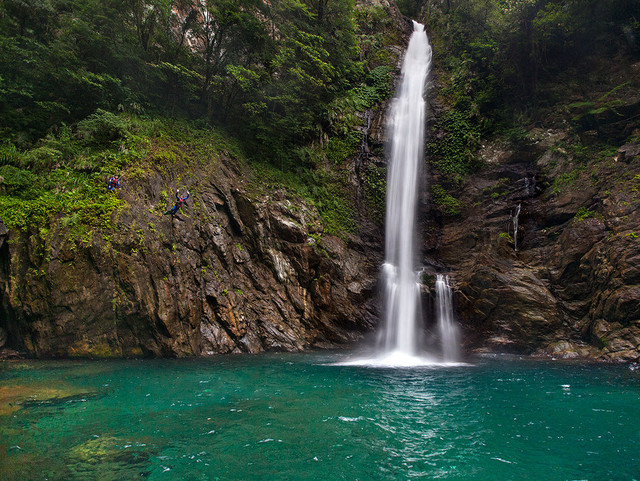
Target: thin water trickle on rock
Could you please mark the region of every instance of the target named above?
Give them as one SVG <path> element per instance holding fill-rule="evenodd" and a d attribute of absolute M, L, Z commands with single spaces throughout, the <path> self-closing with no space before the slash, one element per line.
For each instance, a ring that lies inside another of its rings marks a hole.
<path fill-rule="evenodd" d="M 513 240 L 514 238 L 514 250 L 517 251 L 518 249 L 518 235 L 519 221 L 519 217 L 521 210 L 521 204 L 518 204 L 512 217 L 514 235 Z"/>

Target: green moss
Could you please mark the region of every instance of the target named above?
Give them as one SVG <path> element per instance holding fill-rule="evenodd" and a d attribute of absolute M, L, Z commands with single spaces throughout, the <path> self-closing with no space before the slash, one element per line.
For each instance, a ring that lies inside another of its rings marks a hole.
<path fill-rule="evenodd" d="M 478 162 L 474 154 L 479 146 L 480 134 L 480 128 L 468 110 L 455 108 L 446 112 L 438 121 L 437 129 L 441 129 L 445 134 L 442 138 L 431 141 L 428 145 L 428 150 L 431 155 L 431 165 L 450 181 L 459 182 L 478 166 Z"/>
<path fill-rule="evenodd" d="M 425 272 L 424 274 L 423 272 L 421 279 L 421 283 L 426 286 L 432 287 L 435 286 L 436 278 L 436 276 L 429 274 Z"/>
<path fill-rule="evenodd" d="M 504 177 L 499 179 L 494 185 L 483 190 L 483 193 L 490 196 L 494 200 L 499 198 L 509 193 L 509 189 L 510 179 Z"/>
<path fill-rule="evenodd" d="M 96 112 L 78 123 L 77 127 L 78 135 L 82 138 L 95 144 L 102 145 L 123 139 L 130 127 L 129 119 L 125 116 L 119 115 L 100 109 L 99 108 Z"/>
<path fill-rule="evenodd" d="M 308 205 L 316 207 L 323 221 L 325 234 L 338 235 L 342 233 L 352 233 L 357 230 L 356 211 L 349 195 L 350 187 L 343 173 L 321 169 L 313 170 L 306 170 L 300 169 L 297 173 L 281 171 L 268 164 L 262 163 L 252 163 L 253 177 L 249 186 L 251 193 L 256 196 L 264 195 L 279 190 L 284 190 L 290 198 L 300 197 Z"/>
<path fill-rule="evenodd" d="M 381 6 L 368 6 L 360 4 L 356 7 L 355 16 L 358 38 L 358 44 L 361 55 L 365 60 L 367 66 L 372 69 L 381 66 L 387 67 L 395 63 L 395 59 L 385 47 L 400 44 L 402 40 L 398 31 L 393 25 L 393 18 L 385 8 Z"/>
<path fill-rule="evenodd" d="M 454 216 L 460 215 L 463 203 L 448 193 L 443 186 L 439 184 L 436 184 L 431 187 L 431 192 L 433 203 L 441 209 L 445 215 Z"/>
<path fill-rule="evenodd" d="M 366 201 L 375 219 L 381 223 L 383 222 L 386 206 L 386 168 L 370 164 L 367 168 L 364 177 L 364 191 Z"/>
<path fill-rule="evenodd" d="M 361 133 L 353 132 L 343 138 L 334 138 L 329 141 L 326 148 L 326 154 L 328 161 L 335 165 L 338 165 L 355 156 L 359 148 Z"/>
<path fill-rule="evenodd" d="M 551 189 L 551 194 L 557 194 L 572 186 L 576 182 L 580 175 L 580 170 L 577 169 L 572 171 L 560 174 L 554 178 L 553 183 Z"/>
<path fill-rule="evenodd" d="M 503 238 L 507 240 L 508 242 L 513 243 L 514 243 L 514 241 L 511 235 L 505 232 L 501 232 L 499 235 L 499 238 Z"/>
<path fill-rule="evenodd" d="M 574 217 L 574 220 L 579 221 L 586 220 L 584 219 L 592 218 L 597 216 L 597 214 L 595 211 L 589 210 L 583 207 L 580 207 L 576 213 Z"/>

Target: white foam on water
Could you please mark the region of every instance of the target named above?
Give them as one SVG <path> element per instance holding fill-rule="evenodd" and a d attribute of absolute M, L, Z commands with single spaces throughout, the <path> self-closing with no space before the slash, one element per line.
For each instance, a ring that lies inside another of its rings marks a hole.
<path fill-rule="evenodd" d="M 400 351 L 394 351 L 386 353 L 380 354 L 370 357 L 354 357 L 330 364 L 334 366 L 353 366 L 379 368 L 435 368 L 450 367 L 471 366 L 471 364 L 460 362 L 444 362 L 437 358 L 425 355 L 413 355 Z"/>

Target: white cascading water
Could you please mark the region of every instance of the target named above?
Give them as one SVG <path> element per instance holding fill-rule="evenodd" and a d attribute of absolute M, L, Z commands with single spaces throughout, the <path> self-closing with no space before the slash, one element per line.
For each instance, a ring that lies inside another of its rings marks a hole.
<path fill-rule="evenodd" d="M 387 130 L 390 134 L 390 159 L 387 183 L 386 216 L 386 249 L 383 270 L 385 289 L 385 321 L 379 337 L 379 347 L 373 358 L 357 358 L 338 363 L 340 365 L 361 365 L 381 367 L 407 367 L 431 365 L 442 365 L 442 362 L 421 352 L 422 331 L 420 301 L 420 273 L 417 268 L 416 235 L 416 214 L 422 174 L 425 114 L 426 107 L 424 97 L 425 85 L 429 73 L 432 52 L 423 25 L 413 21 L 414 30 L 410 38 L 402 68 L 402 79 L 397 96 L 393 102 L 389 117 Z M 451 362 L 457 357 L 457 345 L 447 352 L 446 365 L 460 364 Z M 451 293 L 448 298 L 451 306 Z M 451 314 L 449 319 L 454 322 Z"/>
<path fill-rule="evenodd" d="M 383 272 L 386 289 L 386 320 L 382 334 L 382 352 L 413 356 L 418 354 L 421 327 L 418 322 L 420 318 L 420 291 L 419 274 L 416 268 L 416 247 L 415 237 L 416 211 L 423 158 L 425 111 L 424 89 L 431 62 L 431 49 L 423 25 L 413 21 L 414 30 L 410 38 L 403 64 L 401 84 L 388 119 L 391 144 L 391 154 L 387 186 L 386 227 L 386 252 Z"/>
<path fill-rule="evenodd" d="M 518 205 L 515 210 L 515 213 L 512 218 L 513 227 L 514 235 L 513 237 L 514 241 L 514 251 L 518 251 L 518 235 L 519 221 L 519 217 L 521 210 L 521 204 L 518 204 Z"/>
<path fill-rule="evenodd" d="M 459 330 L 453 316 L 452 295 L 452 291 L 449 282 L 449 277 L 438 273 L 435 285 L 436 289 L 437 325 L 441 343 L 442 354 L 444 362 L 450 362 L 458 360 L 460 356 L 459 348 L 460 344 L 459 339 Z"/>

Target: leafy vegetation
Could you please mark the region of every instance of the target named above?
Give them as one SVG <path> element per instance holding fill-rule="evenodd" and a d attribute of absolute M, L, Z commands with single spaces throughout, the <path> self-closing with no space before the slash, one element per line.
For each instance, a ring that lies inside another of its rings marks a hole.
<path fill-rule="evenodd" d="M 21 151 L 15 144 L 6 142 L 1 148 L 0 163 L 0 216 L 9 229 L 25 230 L 30 227 L 45 227 L 53 217 L 61 218 L 65 226 L 83 225 L 87 227 L 111 228 L 111 215 L 125 203 L 106 189 L 106 182 L 109 176 L 140 158 L 146 150 L 144 140 L 136 134 L 132 123 L 122 116 L 115 116 L 106 112 L 99 112 L 89 118 L 74 131 L 64 126 L 55 134 L 50 134 L 33 147 Z"/>
<path fill-rule="evenodd" d="M 104 204 L 102 188 L 106 176 L 133 165 L 151 150 L 155 162 L 168 168 L 186 159 L 211 160 L 206 148 L 228 149 L 237 158 L 245 156 L 267 162 L 282 184 L 290 184 L 316 203 L 333 225 L 351 228 L 341 178 L 332 171 L 359 153 L 365 112 L 376 109 L 390 96 L 395 59 L 387 47 L 401 41 L 387 9 L 352 0 L 209 0 L 203 3 L 184 0 L 6 0 L 0 4 L 0 172 L 3 178 L 0 213 L 12 226 L 34 225 L 57 214 L 67 218 L 88 201 Z M 443 176 L 433 196 L 452 213 L 459 208 L 449 191 L 480 165 L 475 155 L 483 138 L 499 135 L 513 142 L 527 142 L 523 121 L 535 122 L 536 107 L 553 103 L 539 86 L 584 57 L 584 53 L 625 51 L 637 56 L 640 28 L 634 13 L 640 10 L 640 0 L 571 1 L 547 0 L 448 0 L 440 2 L 401 0 L 398 5 L 409 15 L 425 19 L 434 47 L 435 63 L 442 71 L 437 92 L 443 109 L 435 127 L 439 135 L 427 146 L 434 167 Z M 595 116 L 617 111 L 621 94 L 633 87 L 621 81 L 607 92 L 566 105 L 577 121 L 588 124 Z M 378 171 L 364 172 L 367 201 L 378 210 L 384 186 Z M 208 132 L 218 140 L 207 145 L 195 135 L 187 152 L 172 148 L 171 137 L 186 132 Z M 189 123 L 189 129 L 167 127 L 167 118 Z M 143 179 L 145 173 L 140 167 L 129 174 Z M 312 187 L 312 182 L 325 182 L 329 185 Z"/>
<path fill-rule="evenodd" d="M 431 185 L 432 202 L 441 209 L 446 215 L 454 216 L 461 214 L 462 202 L 457 199 L 447 192 L 443 186 L 439 184 Z"/>
<path fill-rule="evenodd" d="M 580 207 L 573 218 L 577 221 L 581 221 L 590 218 L 596 217 L 597 213 L 594 211 L 587 209 L 584 207 Z"/>
<path fill-rule="evenodd" d="M 429 143 L 429 151 L 433 158 L 432 163 L 438 171 L 454 182 L 459 182 L 476 167 L 475 153 L 479 145 L 480 135 L 478 125 L 474 123 L 467 113 L 453 109 L 445 113 L 439 121 L 436 127 L 446 132 L 445 137 Z"/>
<path fill-rule="evenodd" d="M 507 242 L 514 243 L 514 239 L 513 238 L 509 233 L 505 232 L 501 232 L 499 235 L 499 238 L 503 238 L 507 240 Z"/>
<path fill-rule="evenodd" d="M 356 216 L 352 201 L 349 197 L 346 179 L 342 179 L 338 173 L 326 170 L 291 172 L 284 172 L 266 163 L 254 163 L 252 167 L 254 174 L 252 181 L 254 191 L 258 194 L 280 190 L 288 191 L 289 197 L 299 197 L 304 199 L 306 205 L 316 207 L 324 223 L 324 234 L 354 233 L 357 229 Z"/>
<path fill-rule="evenodd" d="M 434 49 L 434 62 L 438 87 L 434 92 L 438 99 L 439 110 L 433 137 L 427 147 L 433 168 L 440 174 L 442 188 L 452 190 L 468 175 L 481 166 L 477 158 L 479 147 L 484 140 L 498 138 L 524 146 L 530 141 L 527 131 L 534 126 L 555 124 L 560 128 L 575 127 L 577 132 L 598 128 L 603 123 L 622 119 L 618 109 L 638 88 L 627 78 L 588 78 L 585 74 L 577 75 L 583 62 L 592 62 L 594 57 L 628 56 L 637 58 L 640 54 L 640 32 L 637 17 L 640 6 L 640 0 L 446 0 L 439 2 L 427 2 L 423 0 L 400 0 L 398 4 L 406 14 L 424 19 Z M 576 179 L 568 173 L 553 187 L 557 191 Z M 626 125 L 617 141 L 623 141 L 635 128 L 631 125 Z M 640 125 L 635 117 L 628 124 Z M 602 151 L 604 145 L 593 148 Z M 565 125 L 567 118 L 574 123 Z M 592 157 L 589 151 L 583 158 Z M 611 75 L 609 70 L 601 76 Z"/>
<path fill-rule="evenodd" d="M 40 140 L 36 145 L 24 150 L 9 142 L 0 145 L 0 217 L 8 228 L 22 231 L 47 228 L 55 220 L 75 238 L 86 237 L 96 228 L 105 236 L 117 227 L 114 221 L 119 211 L 127 205 L 116 192 L 106 191 L 107 181 L 114 174 L 125 174 L 122 180 L 125 184 L 145 178 L 153 169 L 166 169 L 178 162 L 187 167 L 193 164 L 212 164 L 222 155 L 240 159 L 242 155 L 237 145 L 225 134 L 211 129 L 199 129 L 189 122 L 158 118 L 142 119 L 134 115 L 98 111 L 72 128 L 64 127 Z M 165 209 L 169 201 L 169 196 L 166 191 L 160 194 L 162 202 L 161 210 Z"/>
<path fill-rule="evenodd" d="M 371 164 L 368 167 L 364 176 L 364 187 L 366 199 L 368 204 L 371 208 L 374 219 L 382 224 L 384 218 L 386 207 L 386 168 Z"/>
<path fill-rule="evenodd" d="M 635 17 L 640 9 L 639 0 L 568 0 L 501 0 L 497 1 L 475 0 L 470 1 L 448 0 L 428 5 L 425 12 L 436 48 L 435 55 L 452 74 L 450 86 L 454 88 L 448 93 L 454 106 L 468 105 L 470 113 L 490 117 L 484 128 L 494 127 L 507 120 L 505 108 L 513 107 L 512 115 L 547 101 L 544 91 L 538 89 L 540 83 L 575 64 L 591 54 L 607 54 L 623 49 L 638 53 L 637 37 L 640 32 Z M 401 4 L 423 5 L 423 0 L 405 0 Z"/>
<path fill-rule="evenodd" d="M 355 230 L 354 213 L 347 200 L 344 182 L 331 169 L 357 154 L 362 138 L 362 112 L 376 107 L 390 95 L 393 59 L 383 47 L 399 41 L 384 7 L 356 5 L 354 0 L 254 0 L 193 2 L 184 0 L 7 0 L 0 3 L 0 171 L 0 216 L 12 230 L 46 225 L 55 218 L 65 220 L 65 225 L 109 226 L 109 220 L 124 203 L 104 190 L 108 176 L 126 170 L 130 179 L 142 180 L 146 174 L 143 159 L 167 171 L 178 163 L 213 160 L 217 149 L 237 158 L 249 157 L 266 163 L 272 180 L 295 190 L 319 208 L 330 232 Z"/>
<path fill-rule="evenodd" d="M 385 93 L 389 85 L 380 86 L 379 77 L 386 81 L 386 72 L 359 59 L 356 15 L 366 15 L 367 9 L 356 11 L 353 0 L 277 0 L 265 3 L 259 0 L 211 0 L 204 2 L 157 0 L 7 0 L 0 4 L 0 136 L 23 148 L 64 124 L 72 125 L 101 110 L 100 120 L 115 122 L 104 111 L 177 117 L 230 126 L 251 154 L 296 168 L 304 158 L 297 155 L 300 147 L 320 138 L 329 126 L 325 120 L 331 103 L 361 83 L 357 102 L 369 105 Z M 103 130 L 107 138 L 92 137 L 99 142 L 118 135 L 119 127 L 112 124 L 113 130 Z M 104 127 L 90 125 L 97 120 L 87 119 L 85 128 Z"/>

